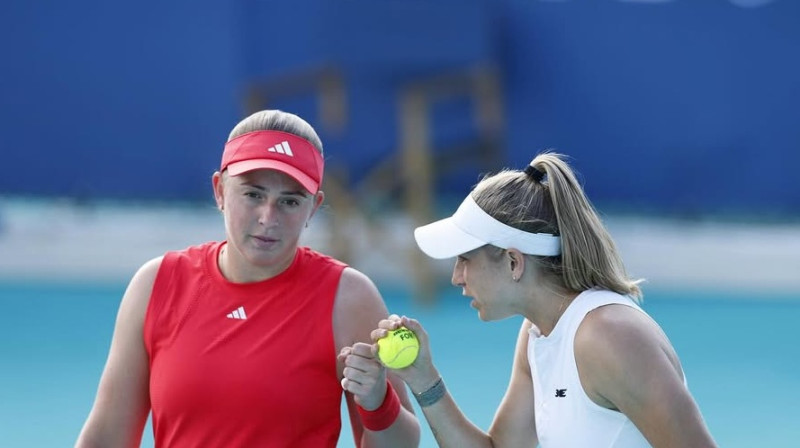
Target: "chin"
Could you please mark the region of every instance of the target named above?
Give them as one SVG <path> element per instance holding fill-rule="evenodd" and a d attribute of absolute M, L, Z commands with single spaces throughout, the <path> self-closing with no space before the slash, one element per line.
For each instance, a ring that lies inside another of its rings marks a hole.
<path fill-rule="evenodd" d="M 493 314 L 485 312 L 483 309 L 478 309 L 478 317 L 481 321 L 486 322 L 491 322 L 503 320 L 512 316 L 507 314 Z"/>
<path fill-rule="evenodd" d="M 257 250 L 254 250 L 249 252 L 247 257 L 249 262 L 255 266 L 264 267 L 268 267 L 279 263 L 284 259 L 283 254 L 278 253 L 261 251 Z"/>
<path fill-rule="evenodd" d="M 483 309 L 478 309 L 478 317 L 481 321 L 485 322 L 489 322 L 493 320 L 492 318 L 485 313 Z"/>

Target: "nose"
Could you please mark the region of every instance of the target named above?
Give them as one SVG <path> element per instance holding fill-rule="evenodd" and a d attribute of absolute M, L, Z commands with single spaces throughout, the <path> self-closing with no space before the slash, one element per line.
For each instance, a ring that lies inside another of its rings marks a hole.
<path fill-rule="evenodd" d="M 278 219 L 278 209 L 277 204 L 273 203 L 273 201 L 265 201 L 260 210 L 259 211 L 259 221 L 258 219 L 260 225 L 268 225 L 272 224 L 277 223 Z"/>
<path fill-rule="evenodd" d="M 462 269 L 457 261 L 454 266 L 452 275 L 451 280 L 451 284 L 454 286 L 461 287 L 465 286 Z"/>

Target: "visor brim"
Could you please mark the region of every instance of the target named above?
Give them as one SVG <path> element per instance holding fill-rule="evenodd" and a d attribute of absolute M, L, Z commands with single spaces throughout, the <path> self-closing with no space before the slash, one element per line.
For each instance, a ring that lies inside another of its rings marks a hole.
<path fill-rule="evenodd" d="M 297 181 L 307 190 L 313 194 L 317 193 L 319 189 L 319 183 L 303 172 L 295 167 L 286 163 L 277 160 L 269 159 L 251 159 L 232 163 L 227 166 L 227 171 L 230 176 L 236 176 L 248 172 L 261 169 L 273 169 L 284 173 L 290 176 Z"/>
<path fill-rule="evenodd" d="M 478 248 L 486 244 L 485 242 L 461 230 L 455 223 L 452 217 L 450 217 L 419 227 L 414 230 L 414 237 L 419 248 L 427 255 L 435 259 L 443 259 L 455 257 Z"/>

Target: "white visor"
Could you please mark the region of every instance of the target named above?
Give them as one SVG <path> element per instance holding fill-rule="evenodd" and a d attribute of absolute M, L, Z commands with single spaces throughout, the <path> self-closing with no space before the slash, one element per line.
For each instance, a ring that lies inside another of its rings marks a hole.
<path fill-rule="evenodd" d="M 432 258 L 441 259 L 454 257 L 488 244 L 505 249 L 514 248 L 526 254 L 544 256 L 555 256 L 561 253 L 560 237 L 551 234 L 526 232 L 504 224 L 490 216 L 477 205 L 469 194 L 452 216 L 415 229 L 414 234 L 417 243 L 421 250 Z"/>

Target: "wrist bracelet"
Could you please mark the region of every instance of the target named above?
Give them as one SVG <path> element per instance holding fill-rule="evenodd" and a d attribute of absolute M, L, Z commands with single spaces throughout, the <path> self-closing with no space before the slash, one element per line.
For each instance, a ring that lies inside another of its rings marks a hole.
<path fill-rule="evenodd" d="M 433 405 L 441 399 L 446 394 L 446 389 L 442 377 L 438 377 L 440 378 L 428 389 L 420 393 L 415 393 L 414 395 L 420 407 L 425 407 Z"/>
<path fill-rule="evenodd" d="M 364 409 L 358 404 L 357 409 L 362 423 L 365 428 L 371 431 L 383 431 L 392 425 L 400 413 L 401 409 L 399 398 L 391 383 L 387 381 L 387 389 L 386 394 L 382 403 L 377 409 L 370 411 Z"/>

